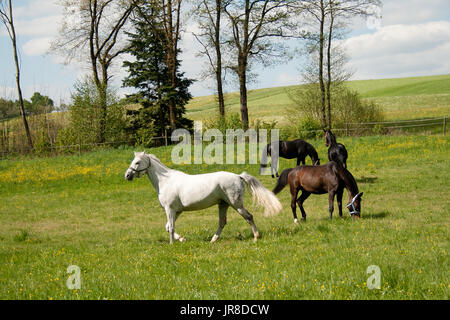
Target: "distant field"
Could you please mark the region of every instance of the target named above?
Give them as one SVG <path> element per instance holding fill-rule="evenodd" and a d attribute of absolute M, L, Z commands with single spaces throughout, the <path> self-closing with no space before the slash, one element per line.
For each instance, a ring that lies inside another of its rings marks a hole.
<path fill-rule="evenodd" d="M 361 80 L 348 82 L 349 87 L 359 92 L 363 97 L 377 102 L 384 109 L 387 120 L 410 119 L 428 117 L 438 117 L 450 114 L 450 75 L 376 80 Z M 282 122 L 286 122 L 286 108 L 293 106 L 293 102 L 289 98 L 289 92 L 294 92 L 299 86 L 290 86 L 255 90 L 249 91 L 249 112 L 250 120 L 258 119 L 275 120 Z M 217 113 L 215 96 L 195 97 L 187 107 L 187 116 L 194 120 L 198 120 L 208 118 Z M 239 112 L 239 93 L 231 93 L 226 96 L 226 104 L 230 112 Z"/>

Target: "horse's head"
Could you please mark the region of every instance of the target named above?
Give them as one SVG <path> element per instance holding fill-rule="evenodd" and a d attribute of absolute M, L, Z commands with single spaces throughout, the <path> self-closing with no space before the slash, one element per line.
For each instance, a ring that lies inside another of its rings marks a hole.
<path fill-rule="evenodd" d="M 334 135 L 332 134 L 330 129 L 323 129 L 323 131 L 325 134 L 325 146 L 329 147 L 331 143 L 331 135 Z"/>
<path fill-rule="evenodd" d="M 347 207 L 349 210 L 351 216 L 356 218 L 360 218 L 361 212 L 361 199 L 363 195 L 362 191 L 361 193 L 358 193 L 347 206 Z"/>
<path fill-rule="evenodd" d="M 134 158 L 129 167 L 125 173 L 125 179 L 129 181 L 132 181 L 134 177 L 140 178 L 144 173 L 145 172 L 150 168 L 151 164 L 150 158 L 147 156 L 145 152 L 139 152 L 141 153 L 134 152 Z"/>
<path fill-rule="evenodd" d="M 328 129 L 323 129 L 324 132 L 325 146 L 328 147 L 330 146 L 330 137 L 331 131 Z"/>

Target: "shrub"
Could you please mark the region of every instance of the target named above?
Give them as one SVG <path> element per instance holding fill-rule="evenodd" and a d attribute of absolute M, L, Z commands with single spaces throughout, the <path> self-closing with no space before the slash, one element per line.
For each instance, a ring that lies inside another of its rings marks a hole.
<path fill-rule="evenodd" d="M 362 99 L 358 93 L 341 84 L 332 87 L 331 118 L 333 128 L 345 129 L 348 125 L 352 133 L 358 134 L 369 131 L 375 134 L 376 128 L 371 126 L 363 128 L 362 123 L 383 121 L 384 116 L 380 107 L 373 101 Z M 289 122 L 293 119 L 298 119 L 295 125 L 299 130 L 295 133 L 301 136 L 313 138 L 312 134 L 306 136 L 301 134 L 301 130 L 314 130 L 321 129 L 322 117 L 321 106 L 321 96 L 318 84 L 308 84 L 303 86 L 294 94 L 290 93 L 290 99 L 294 102 L 295 107 L 288 109 L 289 115 Z"/>
<path fill-rule="evenodd" d="M 319 121 L 318 123 L 318 121 L 308 117 L 301 119 L 297 127 L 296 134 L 297 138 L 308 139 L 313 139 L 318 137 L 322 132 L 322 128 Z"/>
<path fill-rule="evenodd" d="M 71 140 L 66 142 L 71 144 L 80 142 L 85 145 L 90 145 L 100 142 L 101 114 L 101 106 L 99 93 L 93 81 L 88 79 L 75 83 L 75 91 L 72 95 L 72 105 L 70 108 L 70 129 L 62 133 L 63 137 L 59 140 Z M 107 104 L 104 133 L 105 142 L 120 142 L 125 140 L 126 136 L 125 130 L 126 122 L 124 110 L 124 106 L 118 102 L 118 100 L 112 89 L 109 89 L 107 93 Z"/>

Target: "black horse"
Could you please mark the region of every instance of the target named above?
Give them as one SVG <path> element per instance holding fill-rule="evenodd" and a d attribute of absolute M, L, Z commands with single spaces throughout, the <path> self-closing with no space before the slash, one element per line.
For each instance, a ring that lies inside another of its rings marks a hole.
<path fill-rule="evenodd" d="M 263 150 L 260 172 L 261 175 L 263 172 L 263 168 L 267 168 L 267 155 L 271 156 L 271 170 L 272 178 L 274 178 L 274 168 L 277 176 L 279 176 L 278 171 L 278 156 L 287 159 L 292 159 L 297 158 L 297 167 L 301 162 L 304 166 L 305 164 L 306 155 L 311 158 L 313 165 L 320 165 L 320 160 L 318 154 L 313 146 L 302 139 L 298 139 L 293 141 L 278 141 L 278 152 L 274 151 L 275 144 L 271 143 L 266 146 L 264 152 Z"/>
<path fill-rule="evenodd" d="M 328 153 L 328 157 L 329 161 L 334 161 L 342 164 L 344 168 L 347 168 L 347 163 L 348 153 L 344 145 L 340 143 L 337 143 L 336 139 L 332 132 L 329 129 L 325 130 L 324 128 L 325 136 L 325 144 L 328 148 L 329 146 Z"/>

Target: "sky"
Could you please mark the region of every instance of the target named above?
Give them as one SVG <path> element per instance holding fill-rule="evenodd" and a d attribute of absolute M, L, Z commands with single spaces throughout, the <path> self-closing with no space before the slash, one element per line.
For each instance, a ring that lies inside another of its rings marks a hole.
<path fill-rule="evenodd" d="M 344 42 L 349 58 L 349 68 L 354 71 L 353 80 L 450 74 L 450 0 L 384 0 L 381 12 L 381 20 L 353 20 L 350 32 Z M 24 97 L 28 99 L 37 91 L 52 98 L 57 105 L 61 102 L 70 103 L 70 96 L 74 83 L 89 71 L 87 67 L 77 62 L 67 65 L 62 64 L 63 58 L 48 53 L 51 41 L 57 35 L 62 16 L 62 11 L 57 0 L 14 0 L 13 3 L 20 56 Z M 305 58 L 297 54 L 292 60 L 269 68 L 257 67 L 253 70 L 258 76 L 248 85 L 249 89 L 254 89 L 299 84 L 301 80 L 302 66 Z M 16 99 L 15 80 L 15 69 L 13 60 L 11 43 L 4 27 L 0 24 L 0 98 Z M 195 30 L 195 22 L 187 19 L 182 42 L 181 68 L 188 78 L 199 79 L 206 61 L 197 55 L 198 47 L 190 31 Z M 214 80 L 198 81 L 189 89 L 194 96 L 210 95 L 214 93 Z M 126 74 L 124 70 L 117 69 L 112 84 L 118 88 L 120 94 L 124 95 L 129 89 L 121 88 L 121 80 Z M 230 82 L 226 88 L 227 92 L 238 91 L 237 83 Z M 302 47 L 301 42 L 292 43 L 292 47 Z"/>

